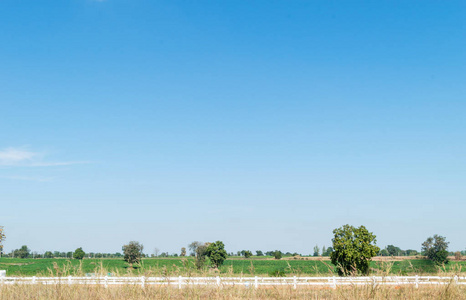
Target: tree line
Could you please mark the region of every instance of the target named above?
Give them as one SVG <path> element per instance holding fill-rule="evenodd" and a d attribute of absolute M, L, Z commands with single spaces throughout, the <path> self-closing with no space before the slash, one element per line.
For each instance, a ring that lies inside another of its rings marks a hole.
<path fill-rule="evenodd" d="M 364 226 L 356 227 L 349 225 L 345 225 L 333 231 L 332 247 L 321 247 L 315 246 L 313 256 L 329 256 L 332 262 L 337 268 L 339 275 L 369 274 L 369 264 L 372 258 L 378 255 L 385 256 L 411 256 L 419 254 L 416 250 L 403 250 L 393 245 L 389 245 L 381 250 L 376 244 L 376 236 L 367 230 Z M 83 249 L 79 248 L 72 252 L 47 251 L 41 255 L 33 252 L 25 245 L 4 256 L 19 258 L 67 258 L 82 259 L 86 257 L 91 258 L 123 258 L 132 267 L 148 255 L 143 253 L 144 246 L 136 240 L 122 246 L 122 253 L 85 253 Z M 208 262 L 213 269 L 221 266 L 228 256 L 222 241 L 204 243 L 197 241 L 188 244 L 189 255 L 194 257 L 196 267 L 201 270 Z M 454 254 L 448 251 L 449 243 L 444 236 L 434 235 L 421 244 L 422 249 L 421 254 L 440 266 L 449 262 L 448 255 Z M 256 249 L 256 256 L 272 256 L 276 259 L 280 259 L 284 256 L 297 256 L 299 253 L 284 253 L 278 250 L 264 252 Z M 237 251 L 236 255 L 250 258 L 254 254 L 249 250 Z M 3 227 L 0 226 L 0 250 L 3 250 L 2 242 L 5 238 Z M 152 256 L 164 257 L 169 256 L 167 252 L 160 253 L 156 247 Z M 188 255 L 186 247 L 182 247 L 179 256 L 183 257 Z M 466 254 L 466 251 L 454 253 L 457 259 Z"/>

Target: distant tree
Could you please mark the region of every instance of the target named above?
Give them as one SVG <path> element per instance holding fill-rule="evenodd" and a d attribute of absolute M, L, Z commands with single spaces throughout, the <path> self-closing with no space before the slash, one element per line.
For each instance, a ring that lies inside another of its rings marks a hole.
<path fill-rule="evenodd" d="M 454 254 L 455 256 L 455 260 L 461 260 L 462 259 L 462 255 L 460 251 L 456 251 Z"/>
<path fill-rule="evenodd" d="M 14 250 L 14 257 L 21 258 L 28 258 L 30 254 L 30 249 L 25 245 L 24 245 L 19 249 Z"/>
<path fill-rule="evenodd" d="M 250 258 L 252 256 L 252 252 L 248 250 L 247 249 L 244 253 L 244 257 L 246 258 Z"/>
<path fill-rule="evenodd" d="M 448 257 L 448 252 L 447 250 L 449 242 L 446 242 L 446 238 L 438 235 L 434 235 L 433 238 L 429 237 L 422 245 L 422 250 L 428 259 L 432 260 L 435 264 L 440 265 L 446 264 L 449 262 Z"/>
<path fill-rule="evenodd" d="M 417 250 L 415 250 L 409 249 L 405 251 L 407 256 L 415 256 L 419 254 Z"/>
<path fill-rule="evenodd" d="M 324 256 L 325 251 L 326 253 L 326 249 L 325 244 L 322 248 L 322 256 Z"/>
<path fill-rule="evenodd" d="M 53 253 L 50 251 L 46 251 L 44 254 L 44 258 L 53 258 Z"/>
<path fill-rule="evenodd" d="M 196 256 L 196 251 L 199 246 L 203 245 L 204 244 L 198 241 L 193 241 L 192 243 L 188 245 L 188 249 L 190 250 L 190 255 L 192 256 Z"/>
<path fill-rule="evenodd" d="M 263 252 L 260 250 L 256 250 L 256 256 L 264 256 Z"/>
<path fill-rule="evenodd" d="M 379 255 L 382 256 L 390 256 L 390 254 L 385 247 L 383 250 L 382 248 L 379 252 Z"/>
<path fill-rule="evenodd" d="M 224 248 L 224 243 L 221 241 L 216 241 L 216 242 L 209 244 L 206 250 L 206 254 L 209 258 L 211 262 L 212 266 L 216 267 L 217 268 L 221 265 L 223 264 L 227 257 L 227 253 L 225 249 Z"/>
<path fill-rule="evenodd" d="M 80 260 L 84 258 L 85 254 L 85 253 L 81 247 L 79 248 L 78 248 L 74 251 L 73 256 L 74 259 L 78 259 Z"/>
<path fill-rule="evenodd" d="M 349 225 L 345 225 L 334 230 L 334 238 L 332 239 L 333 245 L 333 251 L 330 255 L 332 263 L 338 268 L 338 272 L 340 276 L 344 276 L 356 273 L 367 274 L 369 273 L 369 264 L 371 260 L 381 249 L 375 245 L 376 241 L 376 236 L 370 232 L 363 226 L 357 228 Z"/>
<path fill-rule="evenodd" d="M 0 257 L 2 257 L 3 253 L 3 242 L 6 238 L 6 236 L 4 232 L 4 227 L 2 226 L 0 226 Z"/>
<path fill-rule="evenodd" d="M 406 251 L 400 249 L 400 248 L 393 245 L 388 245 L 386 248 L 390 256 L 402 256 L 406 254 Z"/>
<path fill-rule="evenodd" d="M 203 268 L 205 264 L 206 256 L 207 245 L 205 244 L 201 244 L 197 246 L 195 254 L 195 262 L 196 268 L 200 270 L 201 269 Z"/>
<path fill-rule="evenodd" d="M 181 254 L 179 255 L 183 257 L 186 256 L 186 252 L 187 254 L 186 249 L 187 248 L 183 247 L 181 249 Z"/>
<path fill-rule="evenodd" d="M 154 248 L 154 256 L 156 257 L 160 256 L 159 255 L 160 250 L 158 248 Z"/>
<path fill-rule="evenodd" d="M 313 256 L 319 256 L 320 250 L 317 244 L 314 248 L 314 251 Z"/>
<path fill-rule="evenodd" d="M 282 252 L 278 250 L 274 251 L 273 255 L 275 259 L 280 260 L 282 257 Z"/>
<path fill-rule="evenodd" d="M 332 247 L 328 247 L 327 249 L 326 247 L 326 251 L 322 253 L 322 256 L 329 257 L 332 252 L 333 252 L 333 248 Z"/>
<path fill-rule="evenodd" d="M 129 263 L 131 267 L 132 267 L 134 263 L 139 263 L 142 257 L 143 245 L 136 241 L 130 241 L 128 244 L 123 246 L 122 248 L 124 255 L 124 260 Z"/>

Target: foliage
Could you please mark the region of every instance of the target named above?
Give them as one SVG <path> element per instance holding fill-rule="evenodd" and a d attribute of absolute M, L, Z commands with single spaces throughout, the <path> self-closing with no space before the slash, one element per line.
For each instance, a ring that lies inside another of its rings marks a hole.
<path fill-rule="evenodd" d="M 193 241 L 192 243 L 188 245 L 188 249 L 190 250 L 190 255 L 192 256 L 196 256 L 196 251 L 199 246 L 203 245 L 204 244 L 198 241 Z"/>
<path fill-rule="evenodd" d="M 122 248 L 124 255 L 124 260 L 130 264 L 131 266 L 135 263 L 139 263 L 141 259 L 143 249 L 143 245 L 136 241 L 130 241 L 128 244 L 123 246 Z"/>
<path fill-rule="evenodd" d="M 28 258 L 30 254 L 30 249 L 25 245 L 24 245 L 19 249 L 17 249 L 13 251 L 13 256 L 15 257 L 25 259 L 23 258 Z"/>
<path fill-rule="evenodd" d="M 432 237 L 428 237 L 426 241 L 422 245 L 422 250 L 428 259 L 432 260 L 436 265 L 441 265 L 449 263 L 448 256 L 448 250 L 447 252 L 449 242 L 446 242 L 446 238 L 442 236 L 435 235 Z"/>
<path fill-rule="evenodd" d="M 316 245 L 313 250 L 314 250 L 313 255 L 314 257 L 319 256 L 320 252 L 320 250 L 318 246 L 319 245 Z"/>
<path fill-rule="evenodd" d="M 322 252 L 322 256 L 328 257 L 333 252 L 333 248 L 332 247 L 328 247 L 327 249 L 326 247 L 326 250 Z"/>
<path fill-rule="evenodd" d="M 224 248 L 224 243 L 220 241 L 216 241 L 216 242 L 209 244 L 206 250 L 206 254 L 209 258 L 211 262 L 212 265 L 217 268 L 223 264 L 227 257 L 227 253 L 225 249 Z"/>
<path fill-rule="evenodd" d="M 393 245 L 388 245 L 386 248 L 387 251 L 390 256 L 402 256 L 406 255 L 406 251 L 400 249 L 400 248 Z"/>
<path fill-rule="evenodd" d="M 273 254 L 274 258 L 278 260 L 280 260 L 282 257 L 282 252 L 278 250 L 276 250 Z"/>
<path fill-rule="evenodd" d="M 381 250 L 375 245 L 376 241 L 376 236 L 370 232 L 363 226 L 357 228 L 349 225 L 345 225 L 334 230 L 334 238 L 332 239 L 333 245 L 333 251 L 330 255 L 332 263 L 337 266 L 339 275 L 344 276 L 355 273 L 365 274 L 369 274 L 369 265 L 372 258 Z"/>
<path fill-rule="evenodd" d="M 248 250 L 247 249 L 244 253 L 244 257 L 246 258 L 250 258 L 252 256 L 252 252 Z"/>
<path fill-rule="evenodd" d="M 256 256 L 264 256 L 263 252 L 260 250 L 256 250 Z"/>
<path fill-rule="evenodd" d="M 186 252 L 187 254 L 186 249 L 187 248 L 183 247 L 182 246 L 180 256 L 184 257 L 185 255 L 186 257 Z"/>
<path fill-rule="evenodd" d="M 202 244 L 198 245 L 195 251 L 195 264 L 196 268 L 200 270 L 201 269 L 204 267 L 206 258 L 206 253 L 207 245 L 205 244 Z"/>
<path fill-rule="evenodd" d="M 85 253 L 82 248 L 81 246 L 80 248 L 78 248 L 74 251 L 73 256 L 74 259 L 78 259 L 80 260 L 84 258 L 85 254 Z"/>
<path fill-rule="evenodd" d="M 382 248 L 379 252 L 379 255 L 382 256 L 390 256 L 390 254 L 386 248 L 383 249 Z"/>

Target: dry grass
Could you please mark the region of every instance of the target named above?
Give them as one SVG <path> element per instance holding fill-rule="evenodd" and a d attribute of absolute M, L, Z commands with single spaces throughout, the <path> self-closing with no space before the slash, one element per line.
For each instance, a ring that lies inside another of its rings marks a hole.
<path fill-rule="evenodd" d="M 451 285 L 436 287 L 422 287 L 418 289 L 412 286 L 400 287 L 373 287 L 369 286 L 361 287 L 344 287 L 332 289 L 299 287 L 295 290 L 291 287 L 274 287 L 257 289 L 241 287 L 187 287 L 180 289 L 169 287 L 147 287 L 143 288 L 139 286 L 117 286 L 106 288 L 102 286 L 54 285 L 17 285 L 0 287 L 0 299 L 17 300 L 42 299 L 46 300 L 59 299 L 74 299 L 78 300 L 95 299 L 107 300 L 114 299 L 132 299 L 136 300 L 143 299 L 349 299 L 405 299 L 409 300 L 420 299 L 466 299 L 466 287 Z"/>
<path fill-rule="evenodd" d="M 242 286 L 186 286 L 181 289 L 171 286 L 153 286 L 147 285 L 143 288 L 139 285 L 130 285 L 110 286 L 106 288 L 102 285 L 70 285 L 66 284 L 34 285 L 0 285 L 0 299 L 24 300 L 35 299 L 39 300 L 70 299 L 88 300 L 132 299 L 136 300 L 143 299 L 343 299 L 347 300 L 366 299 L 404 299 L 408 300 L 427 299 L 443 299 L 466 300 L 466 285 L 457 285 L 452 280 L 450 284 L 439 286 L 422 286 L 417 289 L 413 286 L 354 286 L 338 287 L 334 289 L 322 287 L 310 287 L 298 286 L 297 290 L 290 286 L 275 286 L 255 288 Z M 45 275 L 52 276 L 84 276 L 81 266 L 75 266 L 67 265 L 61 268 L 55 264 Z M 380 262 L 380 269 L 376 275 L 383 276 L 388 276 L 393 263 L 387 262 Z M 463 273 L 460 267 L 452 272 L 440 269 L 437 275 L 452 277 Z M 104 276 L 109 272 L 101 264 L 96 266 L 94 274 L 98 276 Z M 144 275 L 155 275 L 161 271 L 146 274 L 152 270 L 146 270 Z M 113 276 L 123 276 L 130 275 L 117 273 Z M 211 276 L 211 273 L 204 273 L 203 276 Z M 231 274 L 226 275 L 234 275 L 231 269 Z"/>

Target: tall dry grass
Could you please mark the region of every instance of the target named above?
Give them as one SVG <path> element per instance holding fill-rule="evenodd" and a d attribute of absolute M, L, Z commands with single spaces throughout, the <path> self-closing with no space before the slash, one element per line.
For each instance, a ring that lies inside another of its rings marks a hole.
<path fill-rule="evenodd" d="M 404 299 L 408 300 L 429 299 L 445 299 L 457 300 L 466 299 L 466 287 L 452 284 L 444 286 L 416 288 L 412 286 L 398 287 L 379 286 L 347 287 L 340 287 L 336 289 L 299 287 L 295 290 L 291 287 L 263 287 L 258 289 L 242 287 L 210 287 L 206 286 L 186 287 L 179 289 L 173 287 L 149 286 L 144 287 L 127 285 L 123 286 L 115 286 L 106 288 L 102 286 L 91 286 L 63 285 L 17 285 L 0 287 L 0 299 L 23 300 L 35 299 L 52 300 L 58 299 L 69 300 L 89 300 L 132 299 L 136 300 L 149 299 L 346 299 L 350 300 L 357 299 Z"/>
<path fill-rule="evenodd" d="M 298 286 L 297 290 L 290 286 L 276 286 L 255 288 L 242 286 L 184 286 L 181 290 L 173 286 L 155 286 L 147 285 L 143 288 L 139 285 L 123 285 L 106 287 L 98 285 L 70 285 L 66 284 L 34 285 L 0 285 L 0 299 L 24 300 L 35 299 L 39 300 L 71 299 L 88 300 L 100 299 L 104 300 L 117 299 L 132 299 L 136 300 L 143 299 L 345 299 L 349 300 L 364 299 L 404 299 L 408 300 L 427 299 L 445 299 L 466 300 L 466 286 L 457 284 L 452 280 L 449 284 L 438 286 L 421 286 L 417 288 L 411 285 L 403 286 L 385 286 L 375 285 L 338 287 L 334 289 L 326 287 L 312 287 Z M 185 270 L 174 270 L 170 272 L 162 268 L 153 269 L 141 268 L 140 276 L 175 276 L 179 275 L 204 276 L 218 275 L 207 271 L 200 272 L 194 268 L 187 275 Z M 62 267 L 55 265 L 41 276 L 85 276 L 81 265 L 75 267 L 70 264 Z M 95 276 L 105 276 L 110 272 L 115 276 L 136 275 L 132 272 L 120 273 L 116 270 L 107 270 L 101 264 L 96 266 L 94 272 Z M 371 275 L 389 276 L 393 264 L 389 262 L 381 262 L 380 268 Z M 464 276 L 464 273 L 459 266 L 455 271 L 440 268 L 437 275 L 452 277 L 456 275 Z M 227 274 L 221 276 L 238 276 L 231 268 Z M 330 274 L 319 274 L 323 276 Z"/>

